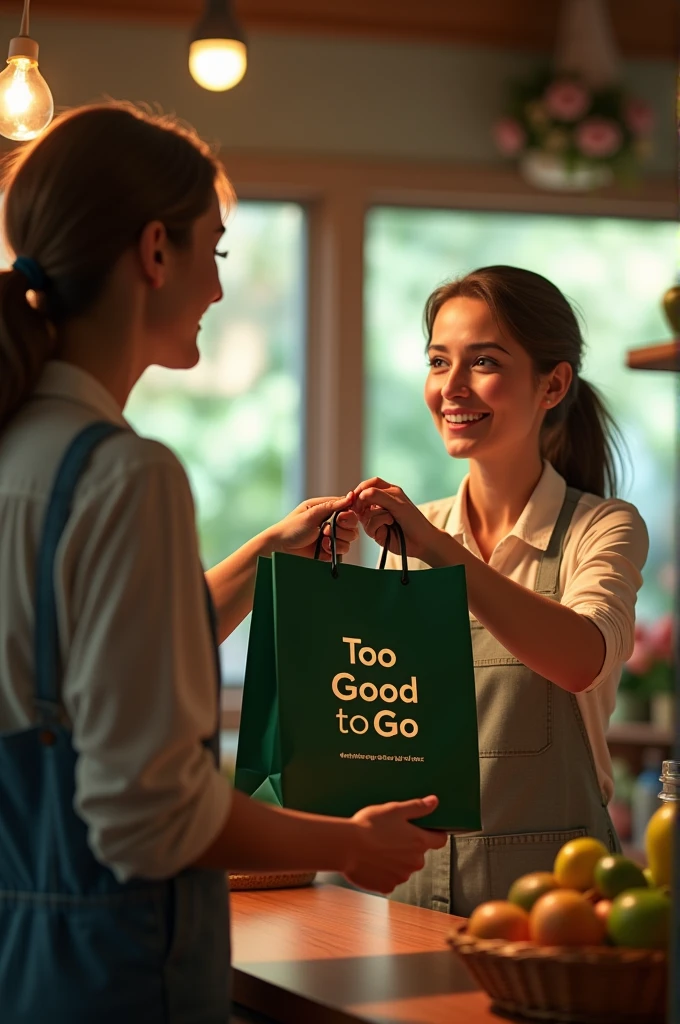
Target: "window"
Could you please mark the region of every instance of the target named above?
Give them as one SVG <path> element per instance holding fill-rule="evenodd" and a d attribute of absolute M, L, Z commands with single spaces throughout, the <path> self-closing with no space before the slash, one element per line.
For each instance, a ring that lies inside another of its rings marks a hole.
<path fill-rule="evenodd" d="M 139 433 L 160 440 L 174 450 L 186 467 L 195 499 L 202 558 L 206 568 L 221 560 L 257 533 L 278 520 L 302 499 L 302 410 L 306 327 L 305 322 L 305 215 L 302 207 L 291 202 L 240 202 L 228 226 L 225 245 L 231 255 L 219 268 L 225 298 L 205 314 L 199 341 L 202 359 L 192 370 L 177 372 L 155 367 L 148 369 L 133 391 L 126 410 L 127 418 Z M 227 685 L 243 683 L 249 618 L 221 645 L 223 680 Z"/>
<path fill-rule="evenodd" d="M 507 263 L 538 271 L 558 285 L 582 312 L 588 349 L 583 374 L 603 391 L 625 437 L 632 458 L 628 484 L 621 496 L 637 505 L 648 526 L 651 546 L 638 606 L 640 618 L 650 618 L 672 607 L 672 528 L 675 415 L 673 375 L 629 370 L 625 366 L 625 350 L 667 338 L 669 330 L 661 313 L 660 296 L 675 278 L 677 226 L 674 222 L 623 219 L 373 207 L 367 216 L 365 303 L 366 316 L 364 473 L 377 474 L 400 485 L 416 502 L 454 494 L 468 466 L 448 458 L 422 398 L 425 370 L 422 312 L 427 296 L 442 281 L 483 265 Z M 374 565 L 375 547 L 369 544 L 364 561 Z"/>

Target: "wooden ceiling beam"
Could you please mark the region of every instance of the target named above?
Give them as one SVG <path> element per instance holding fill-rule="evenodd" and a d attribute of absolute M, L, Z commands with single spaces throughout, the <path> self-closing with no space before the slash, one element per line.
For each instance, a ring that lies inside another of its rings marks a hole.
<path fill-rule="evenodd" d="M 556 0 L 417 0 L 235 0 L 235 6 L 246 30 L 359 36 L 406 41 L 414 40 L 550 52 L 553 48 L 560 4 Z M 626 56 L 676 60 L 680 38 L 680 6 L 676 0 L 609 0 L 616 41 Z M 33 0 L 34 18 L 43 15 L 185 24 L 189 26 L 200 14 L 203 0 Z M 0 0 L 0 10 L 19 10 L 16 0 Z"/>

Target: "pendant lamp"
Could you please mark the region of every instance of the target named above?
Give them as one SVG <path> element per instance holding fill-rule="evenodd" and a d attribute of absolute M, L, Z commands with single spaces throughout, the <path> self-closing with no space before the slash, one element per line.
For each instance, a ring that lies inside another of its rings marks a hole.
<path fill-rule="evenodd" d="M 39 135 L 51 122 L 54 111 L 53 96 L 38 67 L 39 45 L 29 36 L 29 16 L 30 0 L 24 0 L 23 11 L 19 35 L 10 40 L 7 67 L 0 75 L 0 135 L 16 141 L 27 141 Z"/>
<path fill-rule="evenodd" d="M 247 52 L 245 35 L 233 11 L 231 0 L 206 0 L 205 12 L 192 33 L 189 54 L 189 67 L 191 75 L 200 86 L 211 91 L 226 91 L 239 83 L 245 74 L 247 63 Z"/>

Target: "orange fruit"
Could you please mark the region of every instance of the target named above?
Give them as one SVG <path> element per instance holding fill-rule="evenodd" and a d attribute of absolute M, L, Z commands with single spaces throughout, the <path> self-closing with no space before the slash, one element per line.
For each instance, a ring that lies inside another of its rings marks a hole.
<path fill-rule="evenodd" d="M 594 906 L 595 914 L 606 923 L 612 906 L 612 901 L 608 899 L 600 899 Z"/>
<path fill-rule="evenodd" d="M 575 889 L 583 892 L 594 887 L 594 874 L 595 866 L 602 857 L 608 856 L 609 851 L 601 841 L 591 837 L 582 837 L 567 842 L 558 853 L 554 865 L 554 874 L 560 886 L 567 889 Z"/>
<path fill-rule="evenodd" d="M 538 900 L 531 911 L 529 923 L 531 940 L 539 945 L 562 946 L 577 946 L 598 945 L 602 943 L 606 930 L 606 923 L 596 912 L 592 904 L 579 892 L 571 890 L 558 890 L 546 894 Z"/>
<path fill-rule="evenodd" d="M 508 900 L 529 912 L 540 896 L 559 887 L 554 875 L 549 872 L 533 872 L 520 877 L 513 883 L 508 894 Z"/>
<path fill-rule="evenodd" d="M 508 901 L 497 900 L 484 903 L 475 908 L 468 922 L 468 933 L 476 938 L 489 939 L 503 939 L 509 941 L 521 941 L 529 939 L 529 916 L 523 909 Z"/>

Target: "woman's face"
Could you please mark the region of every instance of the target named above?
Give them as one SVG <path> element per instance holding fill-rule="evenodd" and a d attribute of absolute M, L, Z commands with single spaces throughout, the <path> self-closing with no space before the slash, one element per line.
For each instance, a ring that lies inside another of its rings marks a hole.
<path fill-rule="evenodd" d="M 547 377 L 537 380 L 531 359 L 523 347 L 500 329 L 484 300 L 459 297 L 444 302 L 436 317 L 428 350 L 429 371 L 425 387 L 425 400 L 451 457 L 494 461 L 501 456 L 509 459 L 539 452 L 539 435 L 546 408 L 555 402 L 549 398 L 550 386 Z"/>
<path fill-rule="evenodd" d="M 208 212 L 193 223 L 190 244 L 185 248 L 177 248 L 165 242 L 161 254 L 165 271 L 163 285 L 151 293 L 148 312 L 149 324 L 153 338 L 153 362 L 171 368 L 190 368 L 199 361 L 197 338 L 202 317 L 211 304 L 220 301 L 222 293 L 216 262 L 218 244 L 224 231 L 218 199 L 215 193 Z"/>

